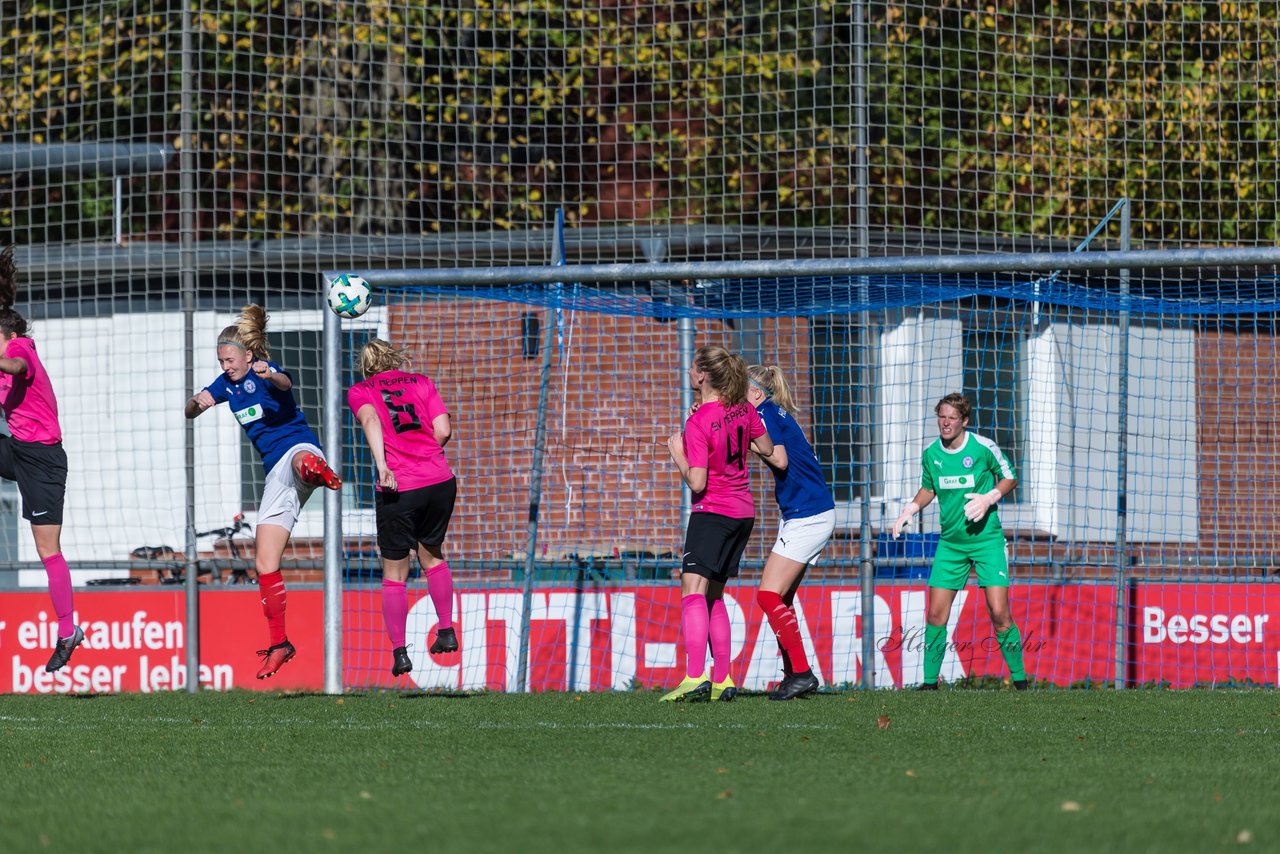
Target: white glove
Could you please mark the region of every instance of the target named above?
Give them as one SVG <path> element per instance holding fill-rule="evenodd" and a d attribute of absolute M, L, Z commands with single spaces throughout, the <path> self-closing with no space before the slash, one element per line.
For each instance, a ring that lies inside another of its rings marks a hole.
<path fill-rule="evenodd" d="M 909 525 L 914 515 L 920 511 L 920 507 L 913 501 L 904 506 L 899 516 L 892 526 L 891 530 L 893 539 L 897 539 L 901 535 L 903 528 Z"/>
<path fill-rule="evenodd" d="M 993 489 L 984 494 L 974 493 L 967 493 L 964 497 L 970 500 L 964 505 L 964 515 L 969 522 L 976 523 L 983 519 L 989 510 L 1001 499 L 1002 495 L 998 489 Z"/>

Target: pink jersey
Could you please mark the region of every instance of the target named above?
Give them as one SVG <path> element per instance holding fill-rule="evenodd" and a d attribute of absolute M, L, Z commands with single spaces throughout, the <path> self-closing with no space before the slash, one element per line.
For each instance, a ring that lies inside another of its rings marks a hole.
<path fill-rule="evenodd" d="M 708 474 L 706 489 L 692 495 L 692 511 L 718 514 L 732 518 L 749 518 L 755 515 L 754 501 L 750 486 L 747 459 L 751 440 L 765 434 L 766 430 L 755 408 L 744 402 L 727 408 L 718 401 L 702 404 L 686 421 L 684 431 L 684 449 L 690 468 L 707 468 Z"/>
<path fill-rule="evenodd" d="M 348 404 L 354 415 L 366 404 L 374 407 L 381 423 L 387 463 L 395 475 L 399 491 L 406 491 L 446 481 L 453 477 L 443 449 L 435 439 L 432 424 L 435 418 L 448 412 L 432 381 L 422 374 L 392 370 L 379 373 L 353 386 L 348 392 Z"/>
<path fill-rule="evenodd" d="M 27 364 L 26 372 L 18 375 L 0 374 L 0 403 L 14 438 L 23 441 L 44 444 L 55 444 L 63 440 L 58 419 L 57 403 L 50 379 L 37 354 L 34 342 L 27 337 L 16 337 L 7 343 L 4 353 L 5 358 L 22 358 Z"/>

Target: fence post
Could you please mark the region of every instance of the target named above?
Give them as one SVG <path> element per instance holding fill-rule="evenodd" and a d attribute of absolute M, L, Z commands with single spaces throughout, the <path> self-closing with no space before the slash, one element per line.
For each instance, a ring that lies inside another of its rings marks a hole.
<path fill-rule="evenodd" d="M 861 591 L 861 606 L 860 610 L 862 662 L 861 686 L 865 689 L 875 688 L 875 585 L 871 535 L 872 436 L 871 351 L 872 337 L 870 329 L 871 313 L 865 310 L 859 315 L 856 349 L 858 365 L 855 436 L 860 486 L 859 558 Z M 867 157 L 868 134 L 866 54 L 866 0 L 856 0 L 853 6 L 855 163 L 855 237 L 857 256 L 866 259 L 869 254 L 869 175 Z M 859 300 L 864 307 L 868 301 L 868 280 L 859 276 Z"/>
<path fill-rule="evenodd" d="M 545 450 L 547 413 L 553 350 L 557 341 L 557 313 L 560 309 L 559 286 L 554 284 L 547 290 L 555 294 L 554 304 L 549 307 L 543 348 L 537 413 L 536 417 L 534 450 L 531 466 L 525 566 L 516 690 L 522 692 L 528 691 L 528 667 L 530 650 L 531 610 L 535 568 L 538 524 L 540 509 L 542 472 Z M 563 238 L 563 210 L 556 210 L 555 230 L 550 263 L 558 267 L 565 264 Z"/>
<path fill-rule="evenodd" d="M 325 694 L 341 694 L 343 690 L 342 643 L 343 586 L 342 578 L 345 555 L 342 528 L 342 491 L 325 489 L 324 494 L 323 574 L 324 688 Z M 319 297 L 323 319 L 322 338 L 323 443 L 326 460 L 336 474 L 342 478 L 342 421 L 343 403 L 342 372 L 343 340 L 340 318 L 327 307 L 328 276 L 321 273 Z"/>
<path fill-rule="evenodd" d="M 184 341 L 183 370 L 188 398 L 196 392 L 194 351 L 195 275 L 195 224 L 196 194 L 193 97 L 191 89 L 194 80 L 192 34 L 192 12 L 189 3 L 183 6 L 181 22 L 181 44 L 180 137 L 182 142 L 180 154 L 180 283 Z M 184 452 L 186 522 L 184 541 L 185 569 L 184 579 L 185 611 L 186 688 L 189 694 L 199 692 L 200 624 L 197 541 L 196 536 L 196 488 L 195 425 L 193 419 L 185 419 L 183 436 Z"/>
<path fill-rule="evenodd" d="M 1117 485 L 1115 539 L 1115 562 L 1114 581 L 1116 590 L 1115 637 L 1115 688 L 1120 691 L 1125 687 L 1127 676 L 1127 656 L 1129 595 L 1129 549 L 1127 541 L 1127 473 L 1128 387 L 1130 314 L 1128 306 L 1130 291 L 1130 271 L 1126 268 L 1119 271 L 1122 306 L 1119 319 Z M 1131 201 L 1125 200 L 1121 213 L 1121 251 L 1128 251 L 1131 247 Z"/>

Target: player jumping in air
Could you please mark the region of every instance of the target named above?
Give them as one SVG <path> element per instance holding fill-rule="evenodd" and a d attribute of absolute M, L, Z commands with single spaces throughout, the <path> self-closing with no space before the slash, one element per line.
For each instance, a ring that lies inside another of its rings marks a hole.
<path fill-rule="evenodd" d="M 407 597 L 406 584 L 409 573 L 409 552 L 416 551 L 438 620 L 437 636 L 429 652 L 446 653 L 460 649 L 452 619 L 453 585 L 450 568 L 443 556 L 442 545 L 455 506 L 457 483 L 443 450 L 451 435 L 450 415 L 431 380 L 425 375 L 401 370 L 409 362 L 404 351 L 379 338 L 364 345 L 359 359 L 364 380 L 348 390 L 348 404 L 362 428 L 377 470 L 376 515 L 379 548 L 383 559 L 382 603 L 385 625 L 392 647 L 392 674 L 398 676 L 413 670 L 406 646 Z"/>
<path fill-rule="evenodd" d="M 782 518 L 777 539 L 766 562 L 756 599 L 778 639 L 783 658 L 784 678 L 769 699 L 787 701 L 815 691 L 820 683 L 808 664 L 793 606 L 794 597 L 809 565 L 819 557 L 835 529 L 834 500 L 823 475 L 816 454 L 793 416 L 798 411 L 779 367 L 750 366 L 747 401 L 756 408 L 774 444 L 774 455 L 766 461 L 775 477 L 775 496 Z"/>
<path fill-rule="evenodd" d="M 0 359 L 0 401 L 11 435 L 0 435 L 0 477 L 16 482 L 22 499 L 23 517 L 29 521 L 37 550 L 46 571 L 49 593 L 58 621 L 58 639 L 45 671 L 54 672 L 65 666 L 84 637 L 83 630 L 73 623 L 73 589 L 68 565 L 61 551 L 60 540 L 68 465 L 63 446 L 56 398 L 48 375 L 27 332 L 27 321 L 12 307 L 16 297 L 16 269 L 13 257 L 15 247 L 7 246 L 0 254 L 0 338 L 3 342 L 3 355 Z"/>
<path fill-rule="evenodd" d="M 267 474 L 259 506 L 255 542 L 257 579 L 270 635 L 269 647 L 257 653 L 264 659 L 256 678 L 266 679 L 297 654 L 287 637 L 285 621 L 286 593 L 280 563 L 299 513 L 315 487 L 340 488 L 342 482 L 326 463 L 319 442 L 296 403 L 291 376 L 271 360 L 265 332 L 268 317 L 262 306 L 246 305 L 235 325 L 224 328 L 217 338 L 217 357 L 223 373 L 186 403 L 185 416 L 193 419 L 216 404 L 226 403 L 256 449 Z"/>
<path fill-rule="evenodd" d="M 1008 596 L 1009 574 L 1005 536 L 994 506 L 1018 485 L 1013 467 L 993 441 L 967 431 L 972 411 L 971 402 L 959 392 L 942 397 L 935 408 L 940 437 L 926 448 L 921 459 L 921 487 L 911 502 L 904 506 L 891 531 L 896 539 L 915 514 L 938 497 L 941 517 L 941 536 L 928 581 L 929 593 L 925 633 L 924 679 L 918 690 L 936 690 L 947 639 L 947 623 L 956 593 L 964 587 L 972 567 L 983 590 L 992 626 L 1016 689 L 1027 689 L 1020 633 L 1012 617 Z"/>
<path fill-rule="evenodd" d="M 700 401 L 681 431 L 668 438 L 668 449 L 692 495 L 692 508 L 684 545 L 681 577 L 682 607 L 681 627 L 686 653 L 686 676 L 679 685 L 661 698 L 662 702 L 708 699 L 728 702 L 738 692 L 730 677 L 731 629 L 722 594 L 727 580 L 738 575 L 740 557 L 754 527 L 755 508 L 745 459 L 749 449 L 769 460 L 775 449 L 756 410 L 746 403 L 747 373 L 743 359 L 718 346 L 703 346 L 695 354 L 688 378 Z M 705 664 L 709 639 L 713 660 L 711 679 L 707 680 Z"/>

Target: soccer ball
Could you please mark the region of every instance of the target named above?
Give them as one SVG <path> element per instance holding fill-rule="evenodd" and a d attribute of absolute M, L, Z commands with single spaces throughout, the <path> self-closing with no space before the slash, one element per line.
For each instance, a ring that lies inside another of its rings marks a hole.
<path fill-rule="evenodd" d="M 368 282 L 356 275 L 342 274 L 333 279 L 327 295 L 328 305 L 338 316 L 346 318 L 356 318 L 364 314 L 372 304 L 372 289 Z"/>

